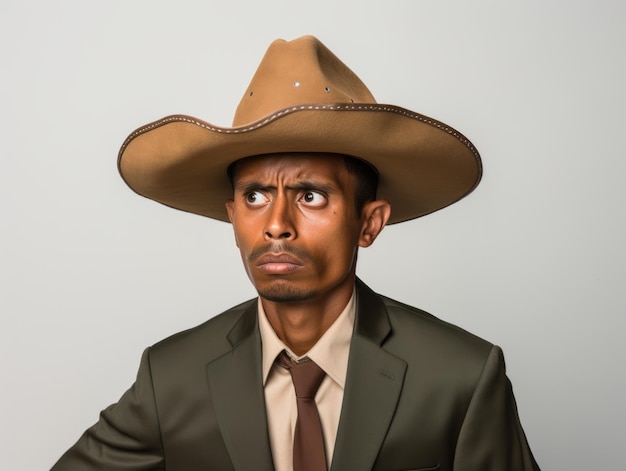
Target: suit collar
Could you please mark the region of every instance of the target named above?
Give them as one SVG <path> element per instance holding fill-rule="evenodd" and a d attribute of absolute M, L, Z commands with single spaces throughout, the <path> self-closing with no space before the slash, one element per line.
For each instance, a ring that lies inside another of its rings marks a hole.
<path fill-rule="evenodd" d="M 227 338 L 233 347 L 234 348 L 244 341 L 250 336 L 258 332 L 257 313 L 257 306 L 256 301 L 249 301 L 249 306 L 246 308 L 241 316 L 228 333 Z"/>
<path fill-rule="evenodd" d="M 357 313 L 355 329 L 355 335 L 359 336 L 370 341 L 375 344 L 381 346 L 391 332 L 391 327 L 385 306 L 379 296 L 357 277 L 356 283 L 357 303 Z"/>

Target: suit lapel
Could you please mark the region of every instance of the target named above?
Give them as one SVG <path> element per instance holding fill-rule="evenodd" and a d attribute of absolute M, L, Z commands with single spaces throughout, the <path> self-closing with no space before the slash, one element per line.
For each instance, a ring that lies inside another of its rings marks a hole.
<path fill-rule="evenodd" d="M 236 470 L 273 470 L 273 465 L 269 441 L 262 380 L 262 357 L 261 342 L 257 324 L 257 305 L 254 303 L 242 316 L 229 333 L 228 338 L 233 346 L 231 350 L 207 365 L 207 371 L 216 417 L 233 464 Z"/>
<path fill-rule="evenodd" d="M 383 350 L 381 346 L 391 329 L 384 305 L 377 295 L 370 290 L 361 282 L 357 280 L 357 313 L 355 330 L 352 338 L 343 404 L 333 458 L 331 470 L 358 469 L 372 469 L 376 458 L 394 414 L 401 392 L 407 363 Z"/>

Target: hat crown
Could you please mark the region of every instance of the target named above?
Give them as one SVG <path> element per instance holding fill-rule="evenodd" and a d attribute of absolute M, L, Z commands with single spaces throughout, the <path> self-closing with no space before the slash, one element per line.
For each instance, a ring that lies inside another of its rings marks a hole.
<path fill-rule="evenodd" d="M 233 121 L 233 126 L 240 126 L 254 122 L 266 117 L 281 109 L 293 106 L 307 104 L 362 103 L 376 103 L 374 97 L 359 77 L 340 60 L 323 44 L 314 36 L 304 36 L 293 41 L 277 40 L 270 45 L 248 87 L 236 111 Z"/>

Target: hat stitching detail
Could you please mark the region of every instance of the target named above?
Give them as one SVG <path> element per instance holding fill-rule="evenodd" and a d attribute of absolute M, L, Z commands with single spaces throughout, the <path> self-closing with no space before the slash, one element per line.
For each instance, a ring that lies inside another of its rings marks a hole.
<path fill-rule="evenodd" d="M 163 118 L 138 129 L 129 135 L 122 145 L 120 151 L 120 156 L 131 141 L 140 135 L 163 125 L 173 122 L 185 122 L 196 125 L 211 131 L 226 134 L 237 134 L 251 131 L 263 126 L 272 121 L 282 116 L 296 111 L 309 110 L 350 111 L 379 111 L 390 112 L 406 116 L 437 128 L 455 137 L 467 147 L 478 160 L 479 155 L 476 149 L 467 138 L 454 129 L 447 126 L 435 120 L 400 107 L 389 105 L 367 105 L 359 104 L 349 105 L 337 104 L 335 105 L 301 105 L 282 109 L 271 115 L 246 127 L 236 128 L 223 128 L 209 125 L 209 124 L 184 115 L 174 115 Z"/>

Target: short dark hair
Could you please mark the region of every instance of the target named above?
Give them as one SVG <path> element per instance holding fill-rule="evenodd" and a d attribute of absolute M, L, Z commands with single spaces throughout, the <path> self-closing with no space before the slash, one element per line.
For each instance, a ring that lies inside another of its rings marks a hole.
<path fill-rule="evenodd" d="M 354 176 L 356 180 L 356 185 L 355 204 L 357 212 L 360 215 L 365 203 L 376 200 L 378 184 L 378 172 L 372 165 L 361 159 L 345 154 L 336 154 L 338 158 L 342 159 L 348 172 Z M 229 165 L 226 171 L 228 177 L 233 187 L 237 164 L 244 159 L 240 159 Z"/>
<path fill-rule="evenodd" d="M 372 165 L 361 159 L 344 154 L 340 154 L 349 173 L 355 176 L 356 180 L 356 187 L 355 202 L 357 214 L 360 214 L 365 203 L 376 200 L 378 184 L 378 172 Z"/>

